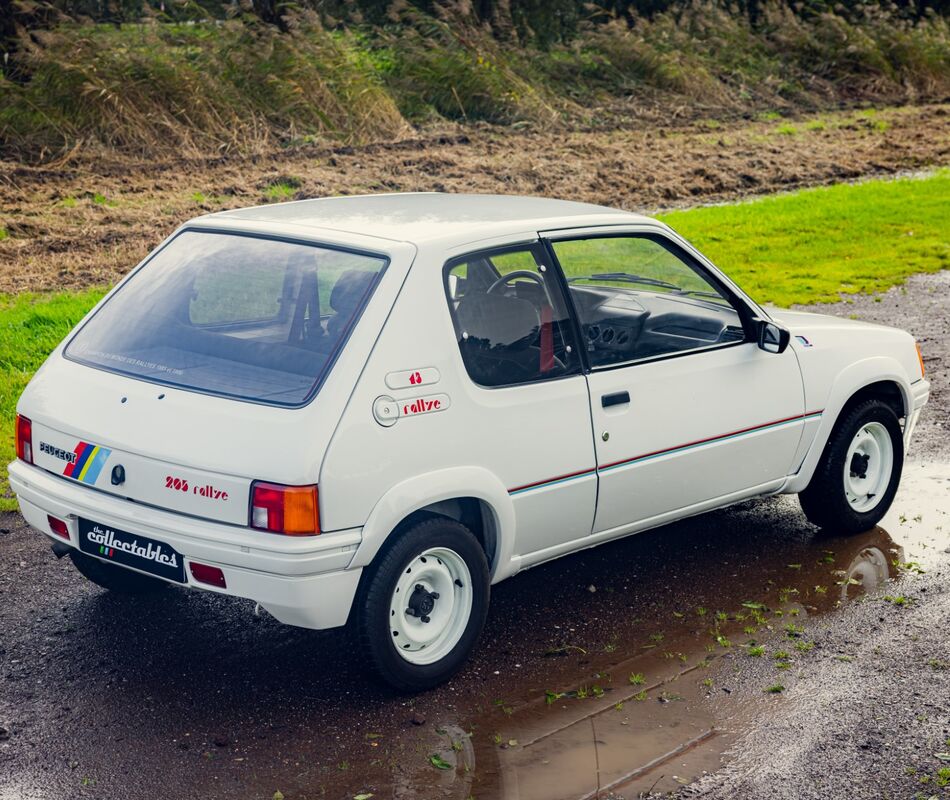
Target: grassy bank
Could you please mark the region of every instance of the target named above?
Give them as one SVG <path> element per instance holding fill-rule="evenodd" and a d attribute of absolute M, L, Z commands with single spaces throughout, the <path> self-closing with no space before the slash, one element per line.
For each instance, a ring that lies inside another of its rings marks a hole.
<path fill-rule="evenodd" d="M 149 23 L 122 26 L 74 24 L 32 33 L 17 56 L 18 80 L 0 76 L 0 156 L 45 161 L 78 151 L 114 150 L 157 157 L 228 152 L 260 152 L 317 140 L 355 144 L 397 138 L 417 127 L 478 121 L 539 126 L 624 124 L 633 116 L 646 116 L 662 124 L 687 115 L 704 117 L 832 107 L 851 102 L 893 103 L 945 97 L 950 90 L 950 23 L 934 13 L 913 22 L 876 6 L 802 17 L 780 2 L 764 3 L 756 25 L 718 0 L 697 0 L 649 18 L 617 19 L 580 26 L 575 38 L 543 48 L 498 36 L 463 17 L 432 17 L 406 7 L 397 21 L 384 26 L 323 27 L 316 15 L 299 12 L 286 31 L 246 18 L 190 23 Z"/>
<path fill-rule="evenodd" d="M 738 282 L 757 301 L 781 306 L 838 301 L 841 295 L 880 292 L 903 281 L 908 275 L 950 268 L 950 231 L 947 224 L 950 170 L 944 169 L 928 177 L 832 186 L 727 205 L 704 207 L 667 214 L 663 218 Z"/>
<path fill-rule="evenodd" d="M 950 268 L 950 241 L 946 226 L 946 198 L 950 196 L 950 170 L 942 170 L 930 177 L 834 186 L 729 205 L 707 207 L 664 214 L 663 219 L 696 244 L 758 301 L 780 305 L 838 300 L 840 294 L 880 291 L 900 283 L 910 274 Z M 0 466 L 13 459 L 15 404 L 25 384 L 47 355 L 103 294 L 101 288 L 73 294 L 9 296 L 0 300 Z M 14 507 L 5 478 L 0 479 L 0 511 Z"/>

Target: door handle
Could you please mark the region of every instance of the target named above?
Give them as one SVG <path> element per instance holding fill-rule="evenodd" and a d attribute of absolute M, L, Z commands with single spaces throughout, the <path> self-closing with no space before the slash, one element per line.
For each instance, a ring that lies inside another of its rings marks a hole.
<path fill-rule="evenodd" d="M 625 390 L 608 394 L 602 396 L 602 407 L 606 408 L 617 405 L 629 404 L 630 400 L 630 396 L 628 391 Z"/>

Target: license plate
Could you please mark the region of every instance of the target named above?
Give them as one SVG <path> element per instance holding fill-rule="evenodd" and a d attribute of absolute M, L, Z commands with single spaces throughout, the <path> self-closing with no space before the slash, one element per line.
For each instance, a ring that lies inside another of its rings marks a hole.
<path fill-rule="evenodd" d="M 109 526 L 80 518 L 78 522 L 80 548 L 83 552 L 169 580 L 185 584 L 184 560 L 181 554 L 167 544 L 150 538 L 116 529 Z"/>

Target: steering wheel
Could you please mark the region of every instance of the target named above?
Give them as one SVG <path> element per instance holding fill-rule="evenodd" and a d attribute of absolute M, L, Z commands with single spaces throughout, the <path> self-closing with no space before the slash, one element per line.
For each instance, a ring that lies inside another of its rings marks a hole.
<path fill-rule="evenodd" d="M 538 285 L 544 288 L 543 280 L 540 275 L 529 270 L 516 270 L 502 276 L 492 283 L 486 293 L 491 294 L 508 283 L 518 278 L 528 278 L 538 283 Z"/>

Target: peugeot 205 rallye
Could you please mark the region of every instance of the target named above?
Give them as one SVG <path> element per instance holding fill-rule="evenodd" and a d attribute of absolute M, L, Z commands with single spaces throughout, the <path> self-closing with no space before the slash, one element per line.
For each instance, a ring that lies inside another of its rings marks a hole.
<path fill-rule="evenodd" d="M 25 519 L 86 577 L 109 590 L 144 593 L 174 584 L 252 599 L 283 623 L 321 629 L 349 624 L 379 676 L 401 690 L 420 690 L 445 680 L 461 666 L 484 627 L 491 585 L 554 557 L 758 495 L 798 493 L 808 519 L 838 532 L 862 532 L 882 518 L 897 490 L 905 450 L 930 388 L 913 337 L 900 330 L 801 312 L 765 310 L 667 225 L 631 213 L 573 202 L 498 196 L 399 194 L 313 200 L 211 214 L 183 225 L 101 301 L 38 371 L 17 405 L 17 456 L 8 473 Z"/>

